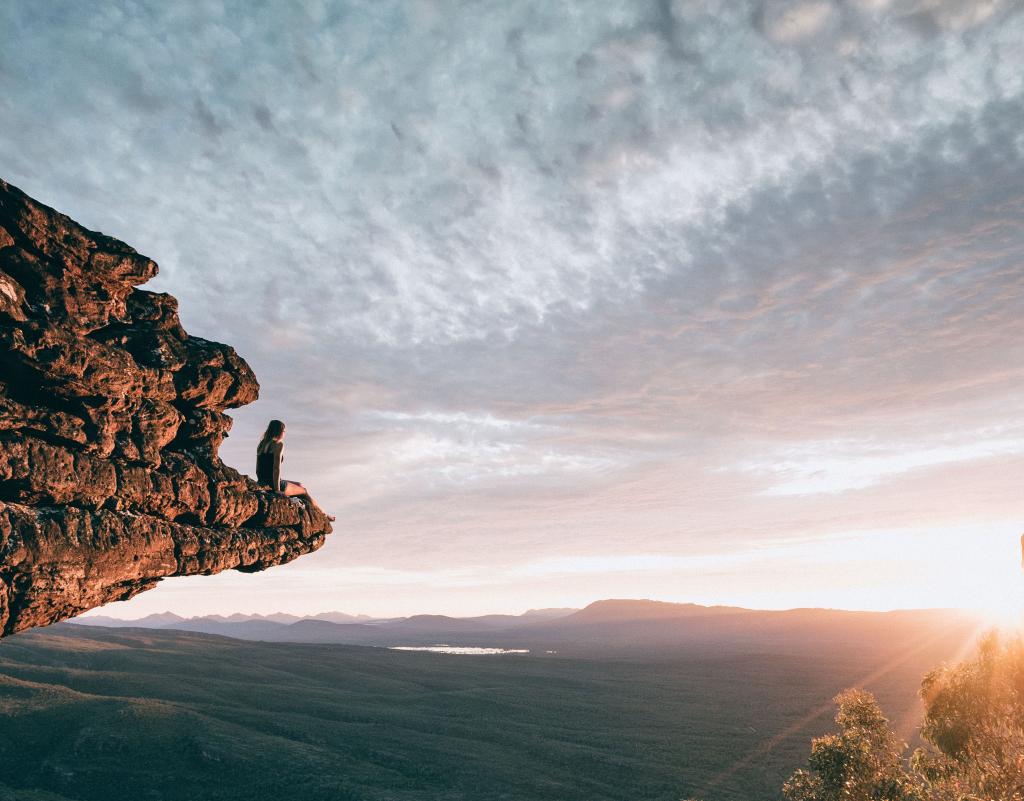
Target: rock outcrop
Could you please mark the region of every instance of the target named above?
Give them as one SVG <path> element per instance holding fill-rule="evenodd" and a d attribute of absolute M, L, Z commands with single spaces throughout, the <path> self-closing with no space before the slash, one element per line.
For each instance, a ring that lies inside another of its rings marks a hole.
<path fill-rule="evenodd" d="M 317 549 L 331 529 L 328 519 L 313 503 L 267 491 L 221 462 L 217 451 L 232 422 L 223 410 L 253 402 L 260 388 L 249 366 L 228 346 L 187 335 L 179 323 L 175 298 L 135 288 L 157 274 L 157 265 L 118 240 L 90 231 L 0 180 L 0 636 L 67 618 L 90 608 L 148 590 L 164 577 L 214 573 L 227 569 L 258 571 Z"/>

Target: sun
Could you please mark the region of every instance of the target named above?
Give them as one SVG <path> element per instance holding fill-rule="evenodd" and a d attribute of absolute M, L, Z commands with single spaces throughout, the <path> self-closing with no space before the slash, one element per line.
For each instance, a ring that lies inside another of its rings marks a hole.
<path fill-rule="evenodd" d="M 929 547 L 914 557 L 914 571 L 930 586 L 929 605 L 961 609 L 978 616 L 980 625 L 1010 631 L 1024 632 L 1024 573 L 1019 536 L 1003 526 L 983 527 L 947 531 L 929 539 Z"/>
<path fill-rule="evenodd" d="M 1004 540 L 989 549 L 992 557 L 982 574 L 969 583 L 970 589 L 962 601 L 964 607 L 978 611 L 988 623 L 1003 630 L 1017 632 L 1024 632 L 1024 567 L 1021 560 L 1021 553 L 1016 549 L 1017 543 Z"/>
<path fill-rule="evenodd" d="M 998 628 L 1007 632 L 1024 633 L 1024 587 L 1014 587 L 1000 597 L 986 598 L 984 603 L 975 608 L 984 617 L 985 621 Z"/>

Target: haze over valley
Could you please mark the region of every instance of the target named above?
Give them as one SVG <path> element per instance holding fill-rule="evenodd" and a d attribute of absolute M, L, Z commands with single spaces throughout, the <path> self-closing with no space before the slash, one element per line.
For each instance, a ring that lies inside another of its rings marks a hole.
<path fill-rule="evenodd" d="M 827 699 L 848 685 L 875 690 L 905 737 L 912 738 L 921 712 L 916 690 L 923 671 L 966 652 L 981 630 L 977 618 L 945 609 L 870 614 L 815 609 L 772 612 L 609 599 L 578 610 L 544 610 L 524 615 L 460 619 L 429 615 L 357 623 L 336 613 L 309 620 L 159 616 L 135 622 L 92 616 L 37 632 L 18 635 L 0 646 L 0 710 L 18 737 L 0 741 L 0 789 L 39 788 L 47 800 L 133 801 L 146 790 L 164 799 L 400 799 L 548 799 L 555 801 L 638 798 L 672 801 L 693 795 L 712 801 L 776 797 L 783 778 L 803 758 L 809 737 L 826 731 L 833 710 Z M 525 654 L 455 655 L 390 649 L 439 643 L 529 651 Z M 103 780 L 114 771 L 120 778 L 115 787 Z M 64 734 L 50 736 L 57 719 Z"/>

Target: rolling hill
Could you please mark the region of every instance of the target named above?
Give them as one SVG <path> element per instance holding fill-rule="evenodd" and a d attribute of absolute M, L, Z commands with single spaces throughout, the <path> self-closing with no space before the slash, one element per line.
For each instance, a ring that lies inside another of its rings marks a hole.
<path fill-rule="evenodd" d="M 455 656 L 343 645 L 245 641 L 197 632 L 61 625 L 12 637 L 0 644 L 0 797 L 6 801 L 126 801 L 130 799 L 238 801 L 590 801 L 777 798 L 781 781 L 806 755 L 809 738 L 829 728 L 832 694 L 856 684 L 874 690 L 905 738 L 912 739 L 920 709 L 916 692 L 922 673 L 958 651 L 978 627 L 962 616 L 936 612 L 872 614 L 813 610 L 766 612 L 679 609 L 634 604 L 626 620 L 619 604 L 605 604 L 552 620 L 533 621 L 512 629 L 492 626 L 485 644 L 530 642 L 529 656 Z M 280 625 L 300 636 L 348 636 L 379 626 L 303 621 Z M 432 631 L 450 622 L 419 618 L 380 625 L 406 636 L 418 625 Z"/>

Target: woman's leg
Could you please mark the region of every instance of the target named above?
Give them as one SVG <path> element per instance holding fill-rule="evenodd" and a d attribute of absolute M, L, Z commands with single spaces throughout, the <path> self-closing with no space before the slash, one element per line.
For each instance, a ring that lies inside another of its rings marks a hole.
<path fill-rule="evenodd" d="M 312 499 L 307 490 L 301 483 L 290 481 L 281 481 L 282 492 L 287 496 L 305 496 Z M 326 515 L 331 522 L 335 521 L 334 515 Z M 312 505 L 316 506 L 315 501 Z"/>
<path fill-rule="evenodd" d="M 284 480 L 282 483 L 282 492 L 287 496 L 299 496 L 308 495 L 308 492 L 302 484 L 298 482 Z"/>

